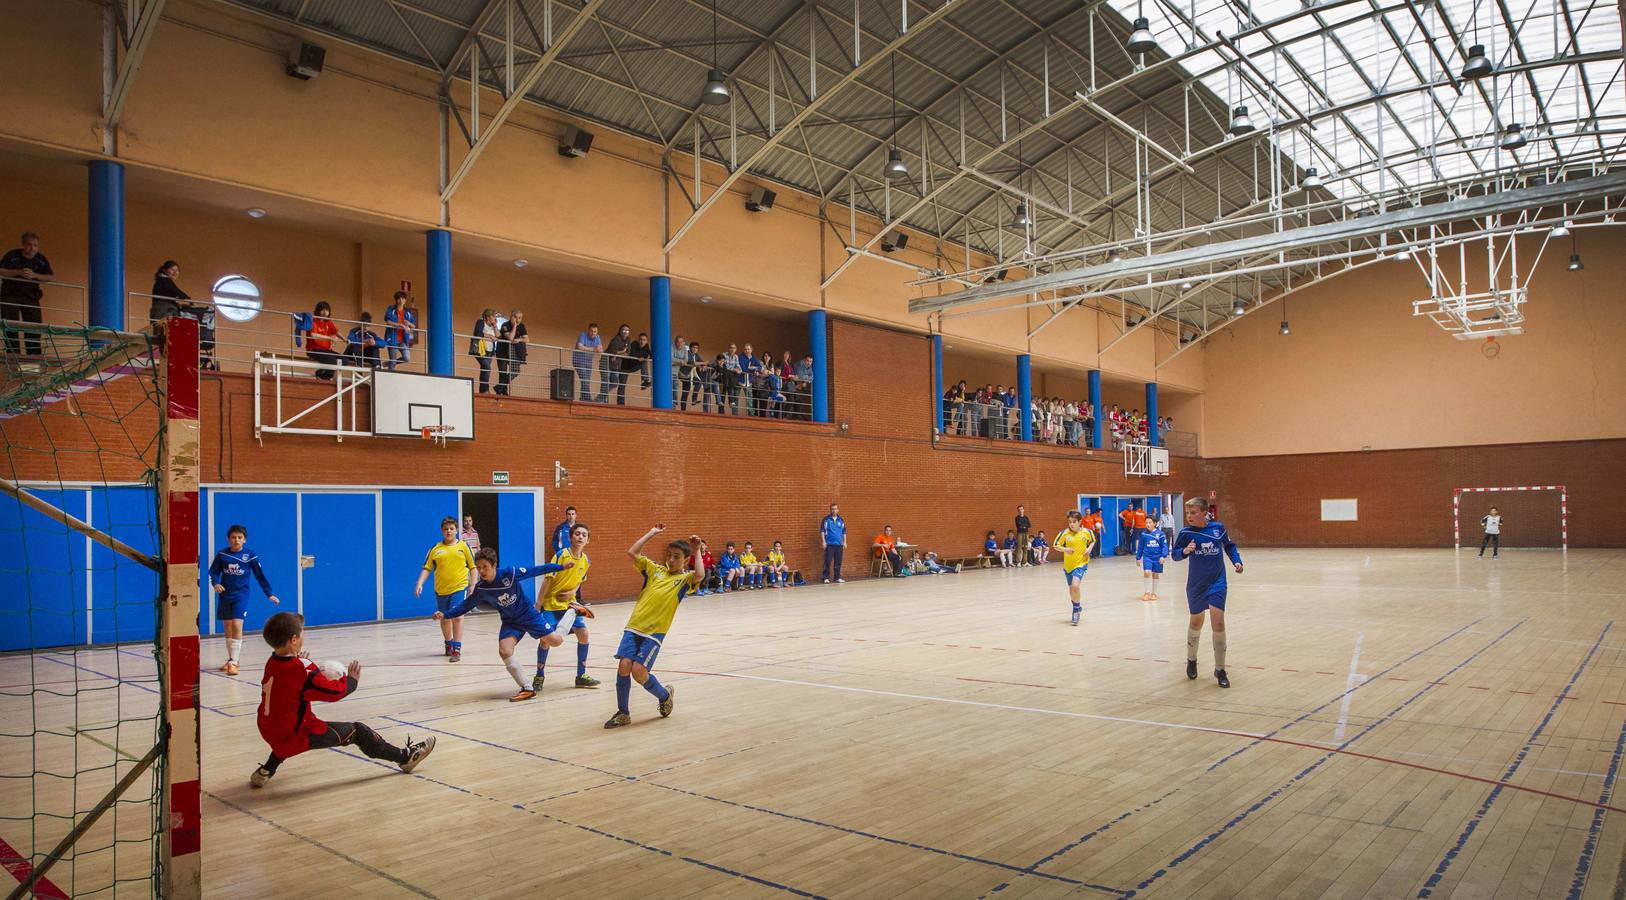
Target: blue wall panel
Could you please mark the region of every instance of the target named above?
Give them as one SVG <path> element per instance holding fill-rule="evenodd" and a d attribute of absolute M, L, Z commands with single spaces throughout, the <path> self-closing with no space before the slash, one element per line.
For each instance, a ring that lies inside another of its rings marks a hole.
<path fill-rule="evenodd" d="M 1102 496 L 1101 501 L 1101 514 L 1103 518 L 1102 546 L 1101 557 L 1115 556 L 1120 530 L 1119 512 L 1123 507 L 1128 505 L 1128 501 L 1112 496 Z"/>
<path fill-rule="evenodd" d="M 306 623 L 312 626 L 377 620 L 377 595 L 376 498 L 375 494 L 313 493 L 302 494 L 303 554 L 314 558 L 315 566 L 302 571 L 304 582 L 303 604 Z"/>
<path fill-rule="evenodd" d="M 9 497 L 0 497 L 0 541 L 17 550 L 0 557 L 0 651 L 61 646 L 84 642 L 86 627 L 86 579 L 87 567 L 86 538 Z M 81 519 L 85 514 L 85 490 L 29 490 L 31 494 Z"/>
<path fill-rule="evenodd" d="M 252 585 L 244 621 L 245 631 L 258 631 L 270 615 L 279 611 L 297 611 L 299 576 L 296 542 L 296 500 L 293 492 L 253 492 L 215 491 L 213 504 L 214 512 L 209 527 L 216 550 L 227 547 L 227 531 L 232 524 L 242 524 L 247 531 L 247 547 L 256 553 L 282 605 L 274 607 L 261 594 L 258 584 Z M 210 591 L 202 602 L 213 609 L 216 596 Z M 223 627 L 216 616 L 213 633 L 223 633 Z M 206 624 L 210 620 L 207 608 L 201 617 Z"/>
<path fill-rule="evenodd" d="M 413 598 L 413 588 L 429 548 L 440 539 L 439 523 L 442 517 L 458 515 L 458 492 L 454 490 L 426 490 L 405 489 L 383 491 L 384 618 L 430 616 L 436 609 L 431 584 L 426 584 L 423 598 Z"/>
<path fill-rule="evenodd" d="M 546 559 L 535 559 L 536 547 L 534 495 L 527 493 L 499 493 L 498 498 L 498 513 L 501 532 L 499 549 L 503 566 L 545 564 Z"/>
<path fill-rule="evenodd" d="M 154 639 L 157 626 L 159 578 L 157 573 L 98 544 L 94 544 L 92 552 L 93 584 L 91 599 L 91 643 L 146 641 Z M 140 551 L 156 555 L 158 551 L 158 533 L 156 495 L 151 489 L 139 486 L 94 487 L 91 491 L 91 524 Z"/>

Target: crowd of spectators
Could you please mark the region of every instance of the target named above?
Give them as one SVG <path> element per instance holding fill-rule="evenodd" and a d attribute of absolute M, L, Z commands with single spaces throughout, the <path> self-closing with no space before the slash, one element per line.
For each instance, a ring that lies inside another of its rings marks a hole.
<path fill-rule="evenodd" d="M 674 407 L 678 410 L 763 418 L 810 419 L 813 372 L 811 353 L 795 360 L 790 350 L 758 352 L 752 344 L 728 344 L 726 350 L 710 356 L 699 344 L 680 334 L 674 337 L 672 352 Z M 576 375 L 578 401 L 608 403 L 612 393 L 618 406 L 626 404 L 626 385 L 633 372 L 638 372 L 643 388 L 650 388 L 653 349 L 645 332 L 633 337 L 630 325 L 623 324 L 607 344 L 603 341 L 597 323 L 591 323 L 580 333 L 572 350 L 571 365 Z M 598 375 L 598 392 L 592 391 L 595 367 Z"/>
<path fill-rule="evenodd" d="M 999 439 L 1020 439 L 1019 397 L 1016 388 L 989 384 L 973 389 L 962 379 L 948 388 L 942 397 L 945 433 Z M 1033 442 L 1092 448 L 1096 414 L 1090 403 L 1056 396 L 1034 397 L 1031 402 Z M 1121 450 L 1126 443 L 1149 443 L 1151 421 L 1139 410 L 1112 404 L 1105 413 L 1104 434 L 1112 450 Z M 1159 434 L 1158 445 L 1165 443 L 1165 433 L 1173 428 L 1173 418 L 1156 417 L 1155 422 Z"/>

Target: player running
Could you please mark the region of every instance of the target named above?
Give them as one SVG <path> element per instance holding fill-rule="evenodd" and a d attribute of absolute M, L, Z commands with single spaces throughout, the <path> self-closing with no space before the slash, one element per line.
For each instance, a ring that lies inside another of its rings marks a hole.
<path fill-rule="evenodd" d="M 1216 680 L 1222 689 L 1230 686 L 1225 668 L 1226 636 L 1224 615 L 1227 587 L 1224 557 L 1228 557 L 1236 572 L 1243 573 L 1243 563 L 1237 548 L 1220 522 L 1208 520 L 1208 507 L 1205 501 L 1195 498 L 1186 502 L 1184 511 L 1187 525 L 1177 536 L 1171 556 L 1176 561 L 1190 557 L 1187 586 L 1189 619 L 1187 641 L 1187 678 L 1196 679 L 1198 673 L 1196 658 L 1206 612 L 1211 623 Z"/>
<path fill-rule="evenodd" d="M 527 567 L 499 568 L 496 548 L 484 547 L 476 556 L 477 581 L 464 599 L 443 613 L 437 610 L 432 617 L 437 620 L 459 618 L 483 603 L 497 611 L 501 619 L 498 648 L 503 664 L 520 689 L 508 699 L 512 702 L 531 700 L 536 693 L 525 679 L 525 669 L 513 655 L 518 641 L 528 634 L 549 647 L 559 646 L 563 639 L 556 633 L 562 624 L 568 630 L 571 621 L 544 617 L 525 590 L 521 581 L 564 570 L 565 566 L 552 564 Z M 579 615 L 592 615 L 578 604 L 570 604 L 570 609 Z"/>
<path fill-rule="evenodd" d="M 239 657 L 243 642 L 243 621 L 250 596 L 250 576 L 256 579 L 272 605 L 280 604 L 255 552 L 246 547 L 246 527 L 235 523 L 227 529 L 228 549 L 218 551 L 208 569 L 209 578 L 213 589 L 217 596 L 217 617 L 222 622 L 226 638 L 227 658 L 220 670 L 227 675 L 238 675 L 240 670 Z"/>
<path fill-rule="evenodd" d="M 585 524 L 577 523 L 570 529 L 568 546 L 556 552 L 550 563 L 561 566 L 560 570 L 546 576 L 539 590 L 539 609 L 544 618 L 550 619 L 556 631 L 574 603 L 580 610 L 580 588 L 587 576 L 590 563 L 585 549 L 590 537 L 590 530 Z M 586 662 L 589 651 L 589 638 L 585 616 L 578 615 L 568 630 L 577 640 L 577 672 L 574 684 L 576 688 L 595 688 L 601 682 L 586 673 Z M 546 661 L 550 647 L 546 642 L 538 642 L 536 672 L 532 681 L 532 692 L 539 693 L 543 688 Z"/>
<path fill-rule="evenodd" d="M 1040 563 L 1051 553 L 1057 550 L 1063 551 L 1063 567 L 1072 606 L 1071 623 L 1075 627 L 1080 624 L 1081 612 L 1081 588 L 1090 557 L 1090 549 L 1094 541 L 1094 535 L 1082 526 L 1082 515 L 1076 510 L 1068 512 L 1068 523 L 1065 529 L 1056 536 L 1053 546 L 1044 546 Z"/>

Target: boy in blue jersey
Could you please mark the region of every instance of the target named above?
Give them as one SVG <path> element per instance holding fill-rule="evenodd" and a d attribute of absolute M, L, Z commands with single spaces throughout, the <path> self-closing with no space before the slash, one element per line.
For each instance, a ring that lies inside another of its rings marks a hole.
<path fill-rule="evenodd" d="M 1007 535 L 1001 545 L 999 554 L 1002 567 L 1015 567 L 1014 555 L 1017 548 L 1017 539 L 1015 530 L 1008 530 Z"/>
<path fill-rule="evenodd" d="M 994 559 L 998 559 L 999 545 L 995 531 L 989 530 L 986 535 L 982 556 Z"/>
<path fill-rule="evenodd" d="M 1169 554 L 1168 538 L 1160 528 L 1155 517 L 1148 516 L 1145 529 L 1137 536 L 1135 547 L 1135 559 L 1141 563 L 1143 574 L 1143 601 L 1154 601 L 1158 599 L 1157 588 L 1159 578 L 1163 570 L 1163 558 Z"/>
<path fill-rule="evenodd" d="M 1072 606 L 1071 623 L 1075 627 L 1080 624 L 1081 612 L 1081 588 L 1090 558 L 1090 548 L 1094 541 L 1094 533 L 1082 527 L 1082 515 L 1076 509 L 1068 513 L 1068 523 L 1066 528 L 1058 534 L 1053 548 L 1044 542 L 1042 530 L 1033 541 L 1039 564 L 1047 563 L 1049 554 L 1056 549 L 1063 550 L 1063 568 Z"/>
<path fill-rule="evenodd" d="M 726 546 L 724 553 L 718 564 L 720 578 L 722 585 L 718 593 L 725 593 L 729 591 L 731 582 L 734 590 L 742 590 L 742 582 L 745 572 L 744 566 L 734 544 L 730 542 Z"/>
<path fill-rule="evenodd" d="M 662 685 L 652 672 L 656 658 L 682 600 L 698 586 L 700 577 L 690 566 L 691 546 L 685 541 L 672 541 L 667 546 L 662 564 L 654 562 L 640 553 L 646 543 L 664 530 L 664 524 L 657 524 L 642 536 L 628 549 L 627 554 L 643 577 L 643 586 L 638 595 L 616 654 L 618 660 L 617 681 L 617 712 L 603 725 L 607 729 L 630 725 L 630 684 L 635 680 L 657 699 L 660 717 L 670 716 L 674 705 L 673 690 Z"/>
<path fill-rule="evenodd" d="M 1187 642 L 1187 678 L 1197 678 L 1197 654 L 1205 613 L 1211 621 L 1216 680 L 1221 688 L 1231 686 L 1225 669 L 1226 636 L 1224 614 L 1227 589 L 1225 562 L 1226 556 L 1237 573 L 1243 572 L 1243 563 L 1236 546 L 1230 539 L 1222 523 L 1210 520 L 1206 501 L 1194 498 L 1185 502 L 1186 527 L 1177 535 L 1171 556 L 1176 561 L 1190 557 L 1187 588 L 1189 619 Z"/>
<path fill-rule="evenodd" d="M 239 673 L 239 655 L 242 645 L 243 620 L 250 595 L 250 574 L 255 578 L 273 605 L 281 604 L 261 566 L 257 555 L 246 547 L 246 527 L 234 523 L 229 528 L 227 534 L 228 548 L 217 552 L 208 570 L 211 585 L 217 596 L 217 618 L 222 621 L 226 637 L 227 658 L 220 671 L 233 676 Z"/>
<path fill-rule="evenodd" d="M 476 556 L 477 580 L 463 599 L 444 612 L 437 610 L 432 617 L 437 620 L 458 618 L 483 604 L 497 611 L 501 619 L 498 650 L 503 663 L 520 690 L 509 698 L 512 703 L 531 699 L 536 695 L 526 677 L 525 667 L 516 659 L 514 651 L 519 640 L 528 634 L 550 648 L 561 644 L 560 630 L 568 631 L 573 620 L 570 616 L 559 619 L 543 615 L 526 592 L 522 581 L 565 570 L 568 566 L 553 564 L 525 567 L 498 568 L 498 555 L 495 548 L 483 547 Z M 578 615 L 591 616 L 581 605 L 573 603 L 568 608 Z"/>

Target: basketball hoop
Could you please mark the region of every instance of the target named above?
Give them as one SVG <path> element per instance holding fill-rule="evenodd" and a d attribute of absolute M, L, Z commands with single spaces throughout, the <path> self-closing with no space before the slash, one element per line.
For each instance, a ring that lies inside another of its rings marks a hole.
<path fill-rule="evenodd" d="M 439 425 L 435 426 L 425 426 L 421 428 L 421 436 L 423 440 L 430 440 L 444 447 L 450 434 L 456 429 L 450 425 Z"/>

